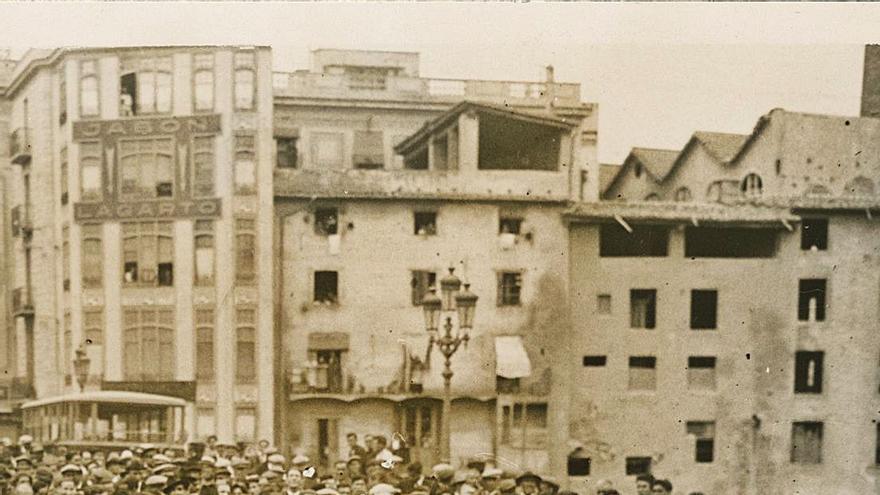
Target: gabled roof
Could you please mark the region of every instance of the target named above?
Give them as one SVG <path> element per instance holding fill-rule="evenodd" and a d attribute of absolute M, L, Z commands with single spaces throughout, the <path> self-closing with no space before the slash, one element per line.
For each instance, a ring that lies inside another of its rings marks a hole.
<path fill-rule="evenodd" d="M 428 122 L 416 132 L 394 147 L 396 153 L 404 155 L 425 143 L 431 135 L 456 121 L 459 115 L 467 111 L 475 111 L 479 113 L 484 113 L 529 123 L 554 127 L 564 130 L 568 130 L 577 126 L 578 122 L 569 119 L 557 117 L 545 112 L 539 113 L 513 110 L 506 106 L 475 102 L 465 100 L 451 108 L 443 114 Z"/>
<path fill-rule="evenodd" d="M 632 149 L 628 156 L 624 161 L 622 166 L 618 167 L 616 174 L 601 191 L 602 194 L 606 193 L 623 179 L 636 164 L 640 164 L 653 181 L 659 183 L 665 177 L 679 152 L 675 150 L 636 147 Z"/>
<path fill-rule="evenodd" d="M 599 164 L 599 189 L 600 197 L 606 191 L 622 168 L 622 165 L 610 164 Z"/>
<path fill-rule="evenodd" d="M 693 138 L 700 142 L 709 153 L 721 163 L 728 163 L 732 161 L 747 140 L 751 136 L 739 134 L 698 131 L 693 134 Z"/>

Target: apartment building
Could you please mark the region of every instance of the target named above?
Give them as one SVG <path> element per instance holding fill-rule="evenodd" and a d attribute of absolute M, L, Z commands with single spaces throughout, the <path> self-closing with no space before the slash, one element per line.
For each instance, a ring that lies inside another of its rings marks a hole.
<path fill-rule="evenodd" d="M 453 463 L 480 456 L 542 471 L 564 474 L 565 453 L 552 447 L 562 444 L 567 411 L 558 394 L 566 377 L 555 370 L 566 327 L 567 241 L 561 214 L 569 200 L 595 200 L 599 194 L 596 143 L 597 106 L 580 102 L 579 85 L 557 83 L 550 68 L 545 82 L 523 82 L 427 79 L 419 76 L 417 53 L 317 50 L 310 70 L 275 75 L 276 203 L 276 304 L 283 349 L 279 370 L 284 378 L 284 404 L 278 415 L 283 444 L 297 446 L 322 466 L 347 455 L 345 434 L 381 434 L 408 447 L 410 458 L 429 465 L 439 460 L 443 357 L 437 351 L 426 357 L 428 339 L 421 307 L 422 299 L 452 268 L 479 298 L 471 338 L 453 357 L 451 440 Z"/>
<path fill-rule="evenodd" d="M 9 346 L 13 350 L 15 379 L 32 388 L 37 399 L 74 392 L 79 388 L 72 368 L 76 349 L 83 349 L 90 360 L 85 389 L 142 391 L 181 397 L 189 402 L 190 431 L 194 436 L 216 433 L 225 441 L 273 437 L 273 384 L 272 247 L 272 119 L 271 52 L 262 46 L 30 50 L 17 64 L 5 92 L 10 140 L 4 194 L 10 224 L 8 298 L 11 308 Z"/>

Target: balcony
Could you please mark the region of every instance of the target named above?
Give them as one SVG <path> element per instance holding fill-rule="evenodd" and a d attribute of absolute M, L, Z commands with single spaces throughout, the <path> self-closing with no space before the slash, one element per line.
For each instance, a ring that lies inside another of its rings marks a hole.
<path fill-rule="evenodd" d="M 34 309 L 30 293 L 24 288 L 17 288 L 12 291 L 12 309 L 14 317 L 33 317 L 34 313 Z"/>
<path fill-rule="evenodd" d="M 19 205 L 11 208 L 11 228 L 13 236 L 20 237 L 30 238 L 33 231 L 33 227 L 30 218 L 29 211 L 24 205 Z"/>
<path fill-rule="evenodd" d="M 31 160 L 32 145 L 30 133 L 28 128 L 24 127 L 16 129 L 11 135 L 9 147 L 11 160 L 13 164 L 22 165 L 27 165 Z"/>
<path fill-rule="evenodd" d="M 334 99 L 332 98 L 383 101 L 400 101 L 442 104 L 454 104 L 466 99 L 517 106 L 543 106 L 553 100 L 554 105 L 565 107 L 580 107 L 584 105 L 580 100 L 580 85 L 572 83 L 436 79 L 402 76 L 388 76 L 367 81 L 353 74 L 326 74 L 301 71 L 290 73 L 273 73 L 273 90 L 276 97 Z"/>

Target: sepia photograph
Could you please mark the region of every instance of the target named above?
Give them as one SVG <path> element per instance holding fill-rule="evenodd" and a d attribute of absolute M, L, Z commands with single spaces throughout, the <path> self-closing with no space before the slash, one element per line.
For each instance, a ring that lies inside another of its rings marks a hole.
<path fill-rule="evenodd" d="M 880 6 L 831 4 L 247 3 L 39 3 L 0 3 L 0 495 L 880 495 Z"/>

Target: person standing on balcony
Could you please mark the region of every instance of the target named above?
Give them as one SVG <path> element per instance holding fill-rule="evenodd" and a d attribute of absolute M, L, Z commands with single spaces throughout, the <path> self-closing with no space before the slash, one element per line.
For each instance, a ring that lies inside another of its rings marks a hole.
<path fill-rule="evenodd" d="M 359 457 L 360 459 L 364 459 L 367 454 L 367 450 L 362 446 L 358 444 L 357 434 L 353 432 L 349 432 L 346 437 L 347 442 L 349 447 L 348 458 L 350 459 L 355 456 Z"/>

